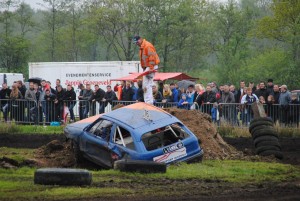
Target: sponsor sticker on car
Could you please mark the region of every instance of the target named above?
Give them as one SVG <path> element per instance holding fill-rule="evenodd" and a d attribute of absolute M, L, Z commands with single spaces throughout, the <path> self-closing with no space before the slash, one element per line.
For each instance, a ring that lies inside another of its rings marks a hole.
<path fill-rule="evenodd" d="M 163 148 L 163 150 L 164 154 L 153 158 L 153 161 L 158 162 L 163 162 L 168 163 L 174 161 L 183 157 L 187 156 L 186 148 L 184 146 L 182 142 L 175 145 L 172 145 L 168 147 Z"/>

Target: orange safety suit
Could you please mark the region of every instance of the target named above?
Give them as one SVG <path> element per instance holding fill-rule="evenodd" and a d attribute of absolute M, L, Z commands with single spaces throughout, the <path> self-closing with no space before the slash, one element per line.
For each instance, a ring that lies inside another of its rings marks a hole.
<path fill-rule="evenodd" d="M 143 39 L 142 43 L 140 47 L 140 53 L 139 51 L 140 58 L 140 62 L 143 69 L 144 69 L 149 66 L 150 70 L 154 70 L 154 66 L 158 65 L 160 62 L 160 60 L 155 48 L 152 44 L 144 39 Z"/>

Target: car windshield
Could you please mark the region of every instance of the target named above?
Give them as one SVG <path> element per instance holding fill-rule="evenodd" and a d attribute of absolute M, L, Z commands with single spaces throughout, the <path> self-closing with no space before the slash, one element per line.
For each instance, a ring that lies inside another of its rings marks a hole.
<path fill-rule="evenodd" d="M 151 131 L 146 133 L 142 135 L 141 139 L 145 147 L 148 151 L 154 150 L 180 141 L 181 140 L 188 138 L 190 135 L 184 130 L 182 125 L 178 123 L 168 125 Z"/>

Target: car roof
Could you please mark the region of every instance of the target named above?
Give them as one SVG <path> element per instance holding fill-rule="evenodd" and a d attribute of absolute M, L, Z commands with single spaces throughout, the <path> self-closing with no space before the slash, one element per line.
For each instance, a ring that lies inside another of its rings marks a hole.
<path fill-rule="evenodd" d="M 173 121 L 176 119 L 177 121 L 176 117 L 175 117 L 163 110 L 159 108 L 149 104 L 141 102 L 140 102 L 138 103 L 137 103 L 122 107 L 113 111 L 103 114 L 102 117 L 109 119 L 115 119 L 113 120 L 118 121 L 121 123 L 125 124 L 133 129 L 139 128 L 143 126 L 148 125 L 151 123 L 158 122 L 164 120 L 169 119 Z"/>

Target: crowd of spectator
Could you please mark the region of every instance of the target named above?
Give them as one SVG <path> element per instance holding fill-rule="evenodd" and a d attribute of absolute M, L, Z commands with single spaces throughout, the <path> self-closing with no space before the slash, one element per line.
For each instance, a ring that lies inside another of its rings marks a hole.
<path fill-rule="evenodd" d="M 208 83 L 205 87 L 203 84 L 190 84 L 187 88 L 179 87 L 176 83 L 164 84 L 162 82 L 152 86 L 154 101 L 154 105 L 160 104 L 161 105 L 171 103 L 179 108 L 190 110 L 191 109 L 198 109 L 212 116 L 213 121 L 218 122 L 221 117 L 234 124 L 239 124 L 240 120 L 243 124 L 249 124 L 253 116 L 250 105 L 255 102 L 259 102 L 265 105 L 266 114 L 275 121 L 278 120 L 283 123 L 299 123 L 299 103 L 297 95 L 289 92 L 286 85 L 282 85 L 274 84 L 272 79 L 268 79 L 267 86 L 263 80 L 255 86 L 253 82 L 249 82 L 247 86 L 245 81 L 241 80 L 238 90 L 233 84 L 226 84 L 217 86 L 215 82 Z M 43 122 L 45 117 L 46 122 L 60 121 L 65 121 L 66 114 L 70 115 L 69 122 L 75 122 L 74 108 L 77 103 L 79 109 L 79 119 L 83 119 L 98 113 L 104 113 L 106 106 L 114 101 L 144 102 L 143 97 L 144 91 L 141 80 L 136 85 L 132 82 L 124 81 L 113 87 L 107 86 L 105 91 L 97 85 L 92 89 L 90 84 L 85 85 L 81 84 L 78 86 L 79 94 L 76 98 L 75 88 L 68 84 L 65 89 L 58 78 L 53 89 L 49 81 L 42 80 L 40 84 L 32 82 L 29 83 L 29 87 L 27 90 L 22 81 L 16 81 L 10 89 L 4 82 L 0 91 L 0 105 L 4 120 L 13 119 L 16 121 L 32 121 L 36 123 Z M 97 107 L 99 111 L 95 111 Z"/>

